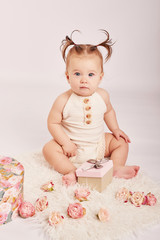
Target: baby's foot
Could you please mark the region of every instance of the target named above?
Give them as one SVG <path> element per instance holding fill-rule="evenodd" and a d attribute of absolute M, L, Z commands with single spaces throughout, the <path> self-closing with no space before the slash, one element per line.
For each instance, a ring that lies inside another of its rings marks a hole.
<path fill-rule="evenodd" d="M 135 166 L 135 165 L 133 166 L 121 166 L 114 169 L 113 174 L 114 177 L 121 178 L 129 179 L 134 177 L 136 176 L 138 172 L 140 167 L 139 166 Z"/>
<path fill-rule="evenodd" d="M 67 174 L 62 177 L 62 183 L 67 186 L 76 184 L 76 176 L 75 172 L 71 172 Z"/>

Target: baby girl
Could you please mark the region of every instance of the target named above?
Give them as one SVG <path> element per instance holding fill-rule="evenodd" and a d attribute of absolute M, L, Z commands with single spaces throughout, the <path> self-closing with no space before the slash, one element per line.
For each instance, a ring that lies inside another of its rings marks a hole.
<path fill-rule="evenodd" d="M 62 42 L 62 55 L 66 65 L 66 78 L 70 86 L 70 89 L 58 96 L 51 109 L 48 118 L 48 128 L 53 138 L 53 139 L 46 144 L 43 149 L 43 153 L 46 160 L 52 165 L 55 170 L 64 175 L 62 180 L 68 185 L 76 182 L 76 163 L 82 164 L 84 162 L 90 159 L 101 159 L 108 156 L 113 162 L 113 174 L 115 177 L 128 179 L 135 177 L 139 169 L 139 166 L 127 166 L 125 165 L 128 153 L 128 143 L 130 143 L 129 137 L 119 127 L 114 109 L 111 103 L 109 95 L 105 89 L 99 88 L 99 85 L 104 75 L 103 68 L 103 56 L 98 47 L 104 47 L 107 52 L 105 60 L 106 61 L 111 57 L 112 51 L 112 43 L 109 37 L 109 33 L 105 30 L 106 40 L 97 45 L 83 44 L 75 44 L 72 39 L 67 36 Z M 110 131 L 111 132 L 105 133 L 104 131 L 104 122 Z M 68 55 L 66 52 L 69 48 Z"/>

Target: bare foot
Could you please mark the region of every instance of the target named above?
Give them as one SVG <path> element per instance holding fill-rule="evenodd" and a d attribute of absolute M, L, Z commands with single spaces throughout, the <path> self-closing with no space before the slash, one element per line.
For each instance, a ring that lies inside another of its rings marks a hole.
<path fill-rule="evenodd" d="M 136 176 L 138 172 L 140 167 L 139 166 L 135 166 L 135 165 L 133 166 L 124 166 L 116 167 L 116 169 L 114 169 L 113 176 L 119 178 L 123 178 L 128 179 L 132 178 Z"/>
<path fill-rule="evenodd" d="M 76 176 L 75 172 L 71 172 L 67 174 L 62 177 L 62 183 L 67 186 L 76 184 L 77 180 L 76 182 Z"/>

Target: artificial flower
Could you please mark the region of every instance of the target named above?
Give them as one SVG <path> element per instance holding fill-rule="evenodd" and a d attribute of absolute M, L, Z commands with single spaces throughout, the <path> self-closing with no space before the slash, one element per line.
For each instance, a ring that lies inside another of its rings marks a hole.
<path fill-rule="evenodd" d="M 80 189 L 76 189 L 75 192 L 75 198 L 79 200 L 80 201 L 86 201 L 88 196 L 90 195 L 90 191 L 88 189 L 82 188 L 78 188 Z"/>
<path fill-rule="evenodd" d="M 116 199 L 126 202 L 129 201 L 137 207 L 141 207 L 139 206 L 144 205 L 154 206 L 156 204 L 157 200 L 155 196 L 155 195 L 150 192 L 146 195 L 144 195 L 144 192 L 136 192 L 132 193 L 132 192 L 125 188 L 121 188 L 116 194 Z"/>
<path fill-rule="evenodd" d="M 53 226 L 54 225 L 56 225 L 62 223 L 62 222 L 64 218 L 65 217 L 61 216 L 59 212 L 51 212 L 49 216 L 49 224 Z"/>
<path fill-rule="evenodd" d="M 72 218 L 74 219 L 81 218 L 86 214 L 86 209 L 82 207 L 83 206 L 79 203 L 75 203 L 73 204 L 69 204 L 67 211 L 68 215 Z"/>
<path fill-rule="evenodd" d="M 19 210 L 19 215 L 23 218 L 33 217 L 31 216 L 35 215 L 35 207 L 29 202 L 24 202 L 26 201 L 22 202 L 20 206 L 18 212 Z"/>
<path fill-rule="evenodd" d="M 54 185 L 52 181 L 50 181 L 46 183 L 41 186 L 41 190 L 45 191 L 46 192 L 50 192 L 54 190 Z"/>
<path fill-rule="evenodd" d="M 128 201 L 130 198 L 132 194 L 129 190 L 124 187 L 120 189 L 116 194 L 116 199 L 117 199 L 124 202 L 128 202 Z"/>
<path fill-rule="evenodd" d="M 145 197 L 143 192 L 134 192 L 131 197 L 130 199 L 132 204 L 134 204 L 134 206 L 139 207 L 142 205 L 144 205 L 145 201 Z"/>
<path fill-rule="evenodd" d="M 103 223 L 108 221 L 109 219 L 109 213 L 106 209 L 100 208 L 99 212 L 98 212 L 97 216 L 102 223 L 103 221 Z"/>
<path fill-rule="evenodd" d="M 155 194 L 149 193 L 146 195 L 147 200 L 146 198 L 146 204 L 150 206 L 154 206 L 156 204 L 157 200 L 155 196 L 153 195 Z"/>
<path fill-rule="evenodd" d="M 36 201 L 35 206 L 36 211 L 41 211 L 45 210 L 48 206 L 48 203 L 47 196 L 43 196 L 42 198 L 38 198 Z"/>

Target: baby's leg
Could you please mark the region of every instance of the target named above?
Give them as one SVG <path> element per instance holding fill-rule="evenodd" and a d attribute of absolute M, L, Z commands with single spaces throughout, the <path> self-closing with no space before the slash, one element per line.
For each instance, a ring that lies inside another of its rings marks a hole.
<path fill-rule="evenodd" d="M 62 179 L 65 184 L 68 185 L 72 184 L 76 182 L 76 176 L 75 174 L 76 168 L 68 158 L 68 157 L 64 155 L 62 147 L 56 142 L 53 140 L 52 140 L 46 144 L 43 148 L 43 154 L 47 162 L 58 172 L 64 175 Z"/>
<path fill-rule="evenodd" d="M 106 147 L 105 156 L 110 158 L 113 162 L 113 174 L 115 177 L 124 178 L 128 179 L 136 176 L 139 170 L 139 166 L 125 166 L 128 154 L 128 145 L 123 138 L 121 138 L 118 140 L 111 134 L 110 133 L 106 133 L 105 137 L 106 143 Z"/>

